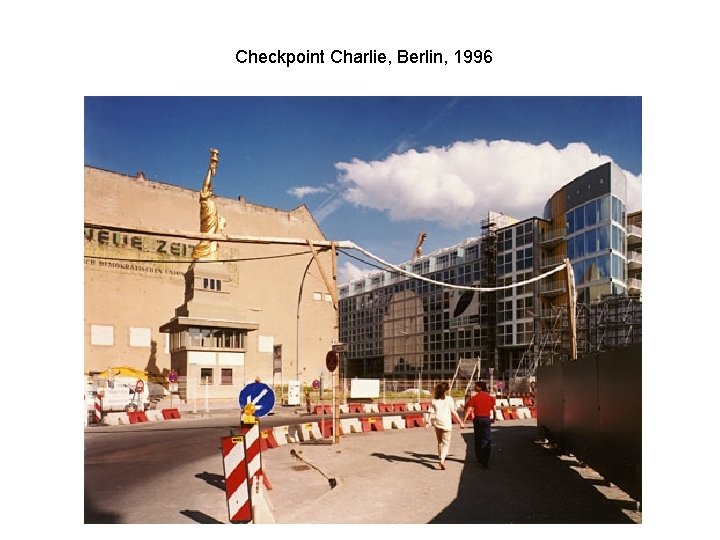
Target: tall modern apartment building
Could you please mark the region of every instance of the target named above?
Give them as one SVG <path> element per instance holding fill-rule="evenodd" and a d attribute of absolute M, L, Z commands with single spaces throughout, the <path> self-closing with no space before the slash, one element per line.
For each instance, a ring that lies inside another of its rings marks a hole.
<path fill-rule="evenodd" d="M 390 271 L 378 271 L 340 287 L 340 340 L 348 345 L 346 372 L 348 377 L 451 378 L 461 363 L 479 360 L 484 376 L 491 367 L 499 379 L 531 374 L 537 366 L 567 358 L 568 331 L 565 282 L 560 272 L 536 281 L 531 280 L 570 259 L 573 271 L 577 297 L 584 314 L 579 320 L 583 351 L 639 341 L 642 233 L 640 212 L 627 215 L 627 180 L 620 168 L 610 161 L 572 180 L 549 198 L 542 215 L 520 220 L 492 212 L 482 222 L 480 235 L 401 265 L 403 269 L 441 283 L 497 289 L 488 293 L 454 289 Z M 617 329 L 627 325 L 628 305 L 634 333 Z M 603 327 L 603 335 L 596 331 L 591 337 L 589 327 Z"/>

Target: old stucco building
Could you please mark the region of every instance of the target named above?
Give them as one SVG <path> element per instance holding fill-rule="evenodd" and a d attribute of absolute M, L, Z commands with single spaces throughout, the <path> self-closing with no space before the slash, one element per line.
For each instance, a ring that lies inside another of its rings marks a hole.
<path fill-rule="evenodd" d="M 140 174 L 132 176 L 86 166 L 84 170 L 84 255 L 84 372 L 102 371 L 111 366 L 130 366 L 146 371 L 151 375 L 167 375 L 170 368 L 171 336 L 159 328 L 171 320 L 185 300 L 185 275 L 190 266 L 192 250 L 198 239 L 172 235 L 178 232 L 198 232 L 199 192 L 146 179 Z M 232 294 L 235 313 L 248 329 L 232 360 L 225 362 L 222 355 L 207 356 L 210 360 L 199 368 L 214 397 L 234 397 L 246 383 L 259 377 L 265 382 L 278 384 L 292 380 L 311 381 L 325 374 L 325 356 L 337 339 L 336 313 L 330 293 L 308 245 L 220 242 L 220 257 L 229 274 L 229 280 L 223 292 Z M 325 241 L 325 237 L 305 206 L 286 211 L 250 204 L 241 197 L 236 200 L 217 197 L 217 207 L 227 223 L 224 235 L 308 239 L 314 242 Z M 319 250 L 318 258 L 326 275 L 332 279 L 332 259 L 330 250 Z M 223 182 L 221 170 L 215 182 Z"/>

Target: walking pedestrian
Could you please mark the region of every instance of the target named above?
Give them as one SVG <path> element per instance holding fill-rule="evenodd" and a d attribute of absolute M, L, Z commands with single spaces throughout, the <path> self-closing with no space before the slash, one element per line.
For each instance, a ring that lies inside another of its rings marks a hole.
<path fill-rule="evenodd" d="M 435 386 L 433 399 L 430 406 L 431 416 L 431 424 L 434 428 L 438 446 L 439 468 L 445 471 L 445 460 L 449 452 L 450 442 L 452 430 L 452 419 L 455 418 L 463 429 L 464 427 L 464 421 L 462 421 L 456 411 L 455 403 L 452 397 L 446 394 L 449 390 L 449 384 L 446 382 L 441 382 Z"/>
<path fill-rule="evenodd" d="M 492 436 L 491 435 L 491 425 L 495 420 L 495 398 L 487 393 L 487 387 L 484 382 L 478 381 L 475 384 L 476 394 L 467 402 L 464 413 L 463 424 L 471 413 L 474 414 L 473 419 L 475 454 L 478 461 L 483 469 L 488 469 L 491 449 Z"/>

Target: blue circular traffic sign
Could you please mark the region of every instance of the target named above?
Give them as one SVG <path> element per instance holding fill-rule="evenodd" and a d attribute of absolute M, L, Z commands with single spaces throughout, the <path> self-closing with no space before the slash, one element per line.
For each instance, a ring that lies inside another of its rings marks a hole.
<path fill-rule="evenodd" d="M 267 384 L 260 382 L 254 382 L 246 385 L 241 391 L 239 397 L 239 403 L 241 410 L 244 410 L 248 404 L 252 404 L 254 408 L 254 416 L 259 417 L 265 416 L 272 411 L 275 403 L 275 396 L 274 392 Z"/>

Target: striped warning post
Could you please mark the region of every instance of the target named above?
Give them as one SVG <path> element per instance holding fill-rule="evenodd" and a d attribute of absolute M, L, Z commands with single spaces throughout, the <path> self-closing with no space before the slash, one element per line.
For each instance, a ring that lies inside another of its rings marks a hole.
<path fill-rule="evenodd" d="M 252 519 L 252 509 L 250 485 L 248 481 L 248 470 L 243 436 L 237 437 L 221 437 L 221 445 L 225 482 L 225 488 L 230 523 L 249 523 Z"/>
<path fill-rule="evenodd" d="M 261 456 L 261 440 L 259 426 L 257 423 L 251 425 L 243 424 L 240 429 L 240 433 L 244 436 L 248 476 L 250 478 L 256 477 L 262 475 Z"/>
<path fill-rule="evenodd" d="M 102 395 L 98 393 L 95 395 L 94 406 L 94 423 L 98 424 L 102 422 Z"/>
<path fill-rule="evenodd" d="M 261 435 L 258 423 L 252 425 L 244 424 L 241 425 L 240 432 L 244 436 L 248 476 L 251 488 L 252 490 L 252 484 L 255 479 L 261 479 L 263 483 L 268 489 L 272 489 L 269 480 L 262 470 L 262 450 Z"/>

